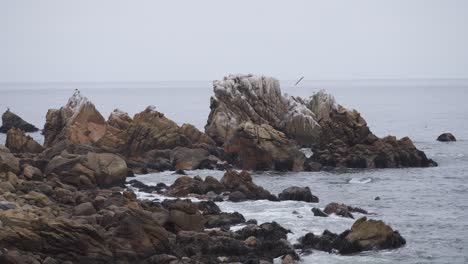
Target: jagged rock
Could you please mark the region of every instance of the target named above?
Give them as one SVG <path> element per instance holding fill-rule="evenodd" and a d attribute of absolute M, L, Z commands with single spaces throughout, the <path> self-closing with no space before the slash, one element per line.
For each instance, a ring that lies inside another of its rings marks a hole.
<path fill-rule="evenodd" d="M 237 166 L 244 168 L 261 170 L 266 167 L 271 170 L 283 170 L 292 167 L 289 160 L 296 160 L 300 166 L 296 166 L 296 170 L 318 171 L 322 166 L 333 167 L 372 168 L 403 167 L 420 167 L 437 166 L 435 162 L 427 158 L 423 151 L 418 150 L 407 137 L 397 141 L 394 137 L 388 137 L 381 139 L 372 134 L 366 122 L 356 110 L 348 110 L 337 103 L 333 97 L 322 90 L 316 93 L 307 99 L 282 95 L 280 90 L 278 81 L 270 77 L 247 75 L 228 75 L 223 80 L 214 82 L 214 95 L 211 99 L 211 110 L 205 130 L 207 135 L 214 139 L 218 145 L 223 145 L 228 152 L 234 155 L 233 159 Z M 273 159 L 262 151 L 260 136 L 256 133 L 245 133 L 245 126 L 257 128 L 269 126 L 269 131 L 277 131 L 284 132 L 283 136 L 289 143 L 285 141 L 279 142 L 274 149 L 289 149 L 292 157 L 297 156 L 291 146 L 311 147 L 314 155 L 304 163 L 304 159 L 289 158 L 288 166 L 280 166 L 276 168 L 269 162 L 264 166 L 262 158 L 252 158 L 266 156 L 268 161 L 272 160 L 276 157 L 285 160 L 280 152 L 268 150 Z M 293 139 L 296 143 L 289 141 Z"/>
<path fill-rule="evenodd" d="M 20 173 L 20 166 L 19 161 L 14 155 L 10 153 L 9 149 L 1 145 L 0 146 L 0 172 L 8 172 L 10 171 L 16 174 Z"/>
<path fill-rule="evenodd" d="M 277 198 L 269 192 L 261 187 L 254 184 L 251 177 L 249 173 L 245 171 L 238 173 L 232 170 L 226 172 L 223 176 L 220 182 L 225 186 L 226 190 L 233 192 L 238 191 L 242 192 L 248 199 L 253 200 L 265 199 L 272 200 L 277 200 Z"/>
<path fill-rule="evenodd" d="M 381 139 L 375 136 L 370 130 L 366 122 L 356 110 L 348 110 L 341 106 L 338 107 L 328 112 L 328 117 L 320 120 L 321 131 L 320 138 L 313 151 L 313 155 L 310 161 L 320 162 L 323 166 L 338 167 L 361 168 L 381 168 L 404 167 L 422 167 L 437 166 L 437 163 L 427 158 L 424 153 L 416 148 L 410 139 L 406 137 L 399 140 L 392 136 L 388 136 Z"/>
<path fill-rule="evenodd" d="M 257 125 L 268 124 L 277 130 L 282 131 L 287 134 L 290 138 L 301 140 L 302 139 L 317 138 L 319 127 L 312 112 L 295 98 L 281 94 L 279 81 L 273 78 L 265 76 L 243 75 L 228 75 L 223 80 L 213 81 L 214 93 L 210 106 L 211 110 L 205 130 L 207 134 L 215 140 L 218 144 L 222 144 L 231 138 L 234 134 L 237 128 L 247 121 Z"/>
<path fill-rule="evenodd" d="M 303 169 L 303 165 L 305 158 L 304 154 L 299 150 L 295 143 L 290 140 L 281 132 L 266 124 L 256 125 L 250 122 L 246 122 L 234 132 L 231 138 L 225 142 L 224 147 L 225 152 L 233 156 L 234 163 L 241 168 L 247 170 L 256 170 L 299 171 Z"/>
<path fill-rule="evenodd" d="M 43 178 L 43 174 L 41 170 L 35 167 L 30 165 L 25 165 L 27 166 L 24 166 L 22 174 L 23 176 L 30 180 L 40 180 Z"/>
<path fill-rule="evenodd" d="M 130 156 L 140 156 L 151 150 L 158 149 L 172 149 L 178 146 L 190 146 L 191 142 L 187 137 L 179 132 L 179 128 L 177 124 L 171 120 L 167 118 L 161 113 L 155 110 L 155 107 L 149 106 L 143 112 L 136 114 L 133 119 L 133 122 L 127 131 L 128 135 L 127 151 Z"/>
<path fill-rule="evenodd" d="M 369 213 L 365 210 L 357 207 L 353 207 L 343 204 L 334 203 L 330 203 L 325 207 L 324 212 L 327 214 L 331 214 L 333 213 L 340 216 L 354 219 L 354 216 L 351 214 L 354 212 L 363 214 L 367 214 Z"/>
<path fill-rule="evenodd" d="M 319 201 L 318 197 L 314 196 L 311 192 L 309 187 L 303 187 L 293 186 L 285 189 L 278 195 L 279 200 L 291 200 L 302 201 L 307 202 L 318 203 Z"/>
<path fill-rule="evenodd" d="M 456 141 L 456 139 L 454 135 L 450 133 L 444 133 L 440 135 L 437 139 L 439 141 L 443 142 L 447 142 Z"/>
<path fill-rule="evenodd" d="M 76 91 L 65 106 L 59 109 L 51 109 L 47 112 L 46 121 L 43 131 L 45 139 L 44 146 L 49 147 L 58 142 L 64 140 L 69 140 L 73 143 L 80 144 L 93 144 L 100 140 L 106 133 L 106 126 L 105 121 L 101 114 L 97 111 L 93 103 L 92 103 L 85 97 L 81 95 L 79 91 Z"/>
<path fill-rule="evenodd" d="M 8 110 L 2 114 L 2 125 L 0 128 L 0 133 L 7 133 L 11 128 L 15 128 L 20 129 L 26 132 L 35 132 L 40 130 L 33 125 L 25 121 L 20 117 L 14 113 L 9 110 Z"/>
<path fill-rule="evenodd" d="M 7 132 L 6 147 L 8 147 L 12 153 L 39 153 L 45 149 L 31 137 L 25 134 L 23 130 L 14 127 Z"/>

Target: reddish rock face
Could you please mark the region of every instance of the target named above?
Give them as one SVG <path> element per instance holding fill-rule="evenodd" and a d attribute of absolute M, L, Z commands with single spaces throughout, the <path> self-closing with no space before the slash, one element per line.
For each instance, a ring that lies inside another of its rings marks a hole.
<path fill-rule="evenodd" d="M 43 132 L 45 139 L 45 146 L 49 147 L 62 140 L 68 140 L 76 144 L 93 144 L 99 141 L 106 133 L 106 123 L 103 117 L 91 102 L 77 91 L 69 100 L 66 106 L 59 109 L 50 109 L 47 114 L 46 121 Z"/>

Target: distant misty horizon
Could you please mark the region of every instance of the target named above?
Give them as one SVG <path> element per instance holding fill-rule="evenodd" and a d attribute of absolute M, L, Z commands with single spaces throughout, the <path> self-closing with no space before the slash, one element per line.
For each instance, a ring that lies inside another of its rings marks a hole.
<path fill-rule="evenodd" d="M 386 0 L 323 1 L 313 0 L 281 1 L 264 0 L 250 1 L 245 0 L 227 1 L 208 0 L 190 1 L 159 1 L 89 0 L 71 1 L 49 0 L 0 1 L 0 82 L 150 82 L 167 80 L 190 81 L 220 79 L 227 73 L 261 73 L 282 80 L 297 80 L 302 76 L 316 80 L 468 79 L 468 1 L 456 0 Z"/>

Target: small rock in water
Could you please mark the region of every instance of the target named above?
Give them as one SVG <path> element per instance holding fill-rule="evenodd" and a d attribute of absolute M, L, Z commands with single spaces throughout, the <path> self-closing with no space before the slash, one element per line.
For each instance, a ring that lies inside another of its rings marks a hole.
<path fill-rule="evenodd" d="M 295 210 L 291 212 L 293 213 L 292 214 L 298 215 L 300 213 Z"/>
<path fill-rule="evenodd" d="M 454 135 L 450 133 L 444 133 L 440 135 L 437 139 L 438 141 L 445 142 L 449 142 L 456 141 L 456 139 Z"/>
<path fill-rule="evenodd" d="M 376 201 L 381 199 L 379 196 L 375 197 L 374 201 L 375 199 Z"/>
<path fill-rule="evenodd" d="M 323 217 L 328 217 L 328 214 L 324 213 L 323 211 L 318 208 L 315 207 L 310 210 L 314 213 L 314 216 Z"/>
<path fill-rule="evenodd" d="M 172 174 L 186 175 L 187 175 L 185 171 L 182 169 L 178 169 Z"/>

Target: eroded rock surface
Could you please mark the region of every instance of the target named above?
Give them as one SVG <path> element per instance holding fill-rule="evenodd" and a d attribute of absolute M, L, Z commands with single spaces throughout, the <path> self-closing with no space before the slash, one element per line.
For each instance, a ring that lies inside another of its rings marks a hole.
<path fill-rule="evenodd" d="M 45 149 L 31 137 L 25 134 L 23 130 L 15 128 L 11 128 L 7 133 L 6 145 L 10 150 L 11 152 L 16 153 L 40 153 Z"/>
<path fill-rule="evenodd" d="M 25 121 L 20 117 L 14 113 L 9 110 L 8 110 L 2 114 L 2 125 L 0 128 L 0 133 L 7 133 L 11 128 L 15 128 L 20 129 L 26 132 L 34 132 L 39 131 L 39 129 L 33 125 Z"/>

